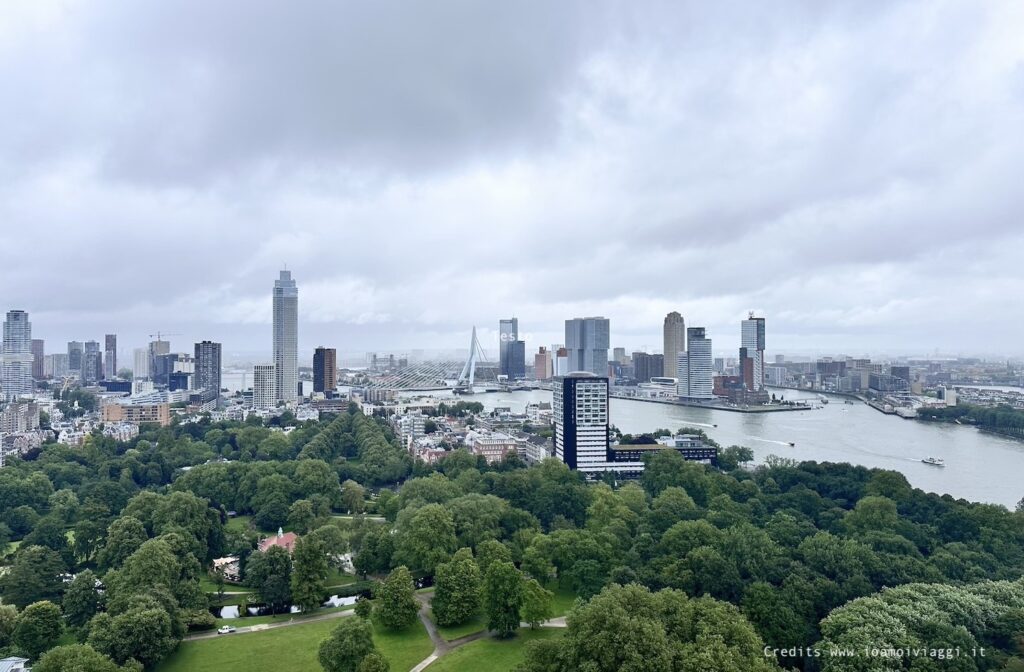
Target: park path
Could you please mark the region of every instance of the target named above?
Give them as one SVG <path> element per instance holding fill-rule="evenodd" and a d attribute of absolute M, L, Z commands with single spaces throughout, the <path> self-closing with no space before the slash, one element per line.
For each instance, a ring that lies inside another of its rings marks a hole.
<path fill-rule="evenodd" d="M 277 622 L 238 627 L 235 633 L 224 635 L 218 635 L 217 631 L 198 633 L 184 637 L 182 641 L 190 641 L 210 639 L 220 636 L 224 637 L 255 632 L 259 632 L 279 628 L 307 624 L 322 621 L 352 616 L 356 613 L 353 609 L 331 612 L 323 615 Z"/>
<path fill-rule="evenodd" d="M 418 615 L 435 647 L 433 652 L 429 656 L 412 668 L 411 672 L 421 672 L 439 658 L 453 650 L 474 641 L 491 636 L 489 631 L 485 630 L 450 641 L 444 639 L 438 631 L 436 625 L 429 615 L 429 594 L 417 594 L 416 598 L 420 605 Z M 544 622 L 540 627 L 567 628 L 565 616 L 561 616 Z M 521 627 L 530 627 L 529 623 L 522 622 Z"/>

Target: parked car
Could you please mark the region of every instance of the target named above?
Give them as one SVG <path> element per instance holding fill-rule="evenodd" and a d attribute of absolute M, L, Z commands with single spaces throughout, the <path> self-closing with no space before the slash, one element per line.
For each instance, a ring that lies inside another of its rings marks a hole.
<path fill-rule="evenodd" d="M 228 634 L 236 632 L 236 627 L 228 625 L 224 625 L 217 630 L 217 634 Z"/>

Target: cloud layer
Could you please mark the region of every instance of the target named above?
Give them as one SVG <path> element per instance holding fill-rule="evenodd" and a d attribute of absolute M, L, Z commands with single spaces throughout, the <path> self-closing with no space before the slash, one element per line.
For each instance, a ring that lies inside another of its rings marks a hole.
<path fill-rule="evenodd" d="M 1019 184 L 1024 162 L 1024 7 L 1008 2 L 693 3 L 467 2 L 122 3 L 37 0 L 0 7 L 0 238 L 2 303 L 31 311 L 37 335 L 55 342 L 117 331 L 128 348 L 158 329 L 182 334 L 175 347 L 200 338 L 222 339 L 230 352 L 269 351 L 269 287 L 284 262 L 299 281 L 302 349 L 325 343 L 346 351 L 463 347 L 473 323 L 489 338 L 500 317 L 517 314 L 532 348 L 559 342 L 564 318 L 601 313 L 612 319 L 613 345 L 659 348 L 661 319 L 671 309 L 710 329 L 718 351 L 736 347 L 739 319 L 751 308 L 768 316 L 770 350 L 791 352 L 1020 353 L 1024 322 L 1012 301 L 1024 289 L 1022 203 Z"/>

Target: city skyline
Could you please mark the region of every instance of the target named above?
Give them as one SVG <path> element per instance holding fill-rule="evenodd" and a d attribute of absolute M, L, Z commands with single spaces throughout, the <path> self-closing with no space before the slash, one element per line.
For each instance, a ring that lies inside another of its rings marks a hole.
<path fill-rule="evenodd" d="M 852 5 L 722 3 L 695 15 L 686 6 L 561 3 L 557 6 L 464 8 L 458 23 L 436 8 L 277 6 L 241 22 L 231 6 L 197 4 L 186 12 L 167 7 L 41 2 L 0 7 L 1 77 L 19 95 L 0 112 L 0 123 L 13 131 L 0 145 L 0 239 L 7 250 L 34 250 L 45 239 L 45 254 L 9 254 L 0 273 L 6 307 L 24 308 L 48 341 L 95 340 L 116 332 L 123 350 L 160 329 L 179 332 L 188 344 L 211 338 L 231 353 L 265 354 L 271 307 L 265 281 L 286 262 L 303 283 L 299 353 L 333 342 L 343 351 L 450 347 L 463 341 L 473 324 L 490 329 L 501 316 L 516 315 L 537 343 L 554 343 L 567 315 L 605 315 L 614 319 L 616 345 L 656 347 L 663 315 L 674 310 L 708 328 L 724 351 L 734 350 L 732 324 L 751 309 L 772 319 L 772 348 L 781 352 L 1021 355 L 1022 318 L 1005 304 L 1024 284 L 1016 252 L 1024 246 L 1016 181 L 1024 160 L 1017 124 L 1023 109 L 1019 3 L 927 6 L 897 1 L 869 12 Z M 427 44 L 451 44 L 451 50 L 422 59 Z"/>

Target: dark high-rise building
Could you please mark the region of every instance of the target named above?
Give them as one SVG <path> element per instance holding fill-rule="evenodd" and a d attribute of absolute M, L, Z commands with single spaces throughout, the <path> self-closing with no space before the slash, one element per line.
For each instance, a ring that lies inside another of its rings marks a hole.
<path fill-rule="evenodd" d="M 908 385 L 911 383 L 910 366 L 890 366 L 890 375 L 896 378 L 906 381 Z"/>
<path fill-rule="evenodd" d="M 633 378 L 639 383 L 649 382 L 651 378 L 662 376 L 664 371 L 664 356 L 659 354 L 650 354 L 643 352 L 632 352 Z"/>
<path fill-rule="evenodd" d="M 315 349 L 313 361 L 313 374 L 314 392 L 327 394 L 334 391 L 337 385 L 337 358 L 335 349 L 321 346 Z"/>
<path fill-rule="evenodd" d="M 499 372 L 507 376 L 511 379 L 514 377 L 511 367 L 514 345 L 519 339 L 518 334 L 518 318 L 500 319 L 499 326 Z"/>
<path fill-rule="evenodd" d="M 104 344 L 104 377 L 111 380 L 117 376 L 117 339 L 116 334 L 106 334 Z"/>
<path fill-rule="evenodd" d="M 80 379 L 83 385 L 96 385 L 99 381 L 103 379 L 103 356 L 100 350 L 99 343 L 95 341 L 89 341 L 84 344 L 84 348 L 82 354 Z"/>
<path fill-rule="evenodd" d="M 157 358 L 170 353 L 170 342 L 158 338 L 158 340 L 150 342 L 148 346 L 149 366 L 149 375 L 150 379 L 156 382 L 157 362 Z M 165 379 L 162 384 L 167 384 Z"/>
<path fill-rule="evenodd" d="M 44 366 L 45 352 L 44 340 L 40 339 L 31 339 L 32 368 L 32 377 L 36 380 L 42 380 L 45 376 Z"/>
<path fill-rule="evenodd" d="M 510 344 L 507 374 L 510 380 L 518 380 L 526 377 L 526 358 L 525 341 L 517 340 Z"/>
<path fill-rule="evenodd" d="M 221 386 L 222 360 L 222 344 L 206 340 L 194 345 L 195 370 L 194 383 L 194 388 L 204 390 L 219 397 Z"/>
<path fill-rule="evenodd" d="M 68 369 L 70 373 L 76 374 L 80 375 L 82 367 L 82 358 L 84 347 L 82 342 L 72 341 L 68 343 L 67 353 L 68 355 Z"/>

